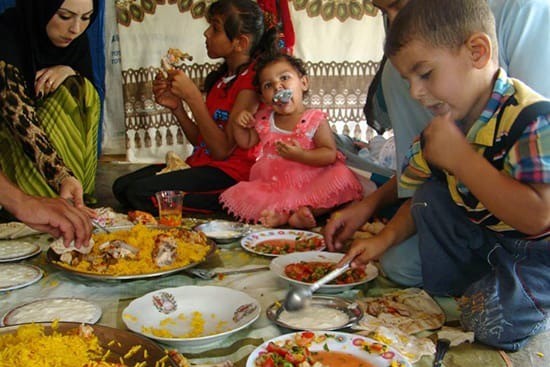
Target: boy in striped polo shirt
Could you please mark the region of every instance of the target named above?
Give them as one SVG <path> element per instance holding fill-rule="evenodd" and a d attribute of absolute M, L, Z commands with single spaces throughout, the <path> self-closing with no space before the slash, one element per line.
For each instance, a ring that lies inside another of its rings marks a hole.
<path fill-rule="evenodd" d="M 408 188 L 418 188 L 413 198 L 403 205 L 381 233 L 372 239 L 357 240 L 342 262 L 353 257 L 353 267 L 363 265 L 414 234 L 418 234 L 424 288 L 433 295 L 457 296 L 464 328 L 474 331 L 477 341 L 508 350 L 517 350 L 533 335 L 548 329 L 550 305 L 550 103 L 523 83 L 507 76 L 504 70 L 499 68 L 494 19 L 486 2 L 475 0 L 415 0 L 406 5 L 395 18 L 387 38 L 385 52 L 394 66 L 408 82 L 411 95 L 436 116 L 412 146 L 408 154 L 400 184 Z"/>

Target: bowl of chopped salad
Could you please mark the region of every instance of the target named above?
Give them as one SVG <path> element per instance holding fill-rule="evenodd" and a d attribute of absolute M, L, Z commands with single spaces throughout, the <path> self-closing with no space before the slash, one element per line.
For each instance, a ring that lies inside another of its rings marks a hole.
<path fill-rule="evenodd" d="M 270 270 L 280 277 L 292 284 L 299 285 L 309 285 L 315 282 L 334 269 L 335 265 L 343 258 L 344 254 L 321 251 L 309 251 L 305 252 L 298 252 L 280 256 L 272 260 L 270 264 Z M 371 262 L 363 269 L 351 269 L 347 271 L 342 275 L 331 282 L 322 286 L 318 292 L 327 293 L 336 293 L 348 290 L 356 286 L 372 280 L 378 276 L 378 269 Z"/>
<path fill-rule="evenodd" d="M 247 360 L 246 367 L 273 367 L 277 366 L 292 367 L 322 367 L 335 366 L 358 367 L 411 367 L 411 363 L 394 349 L 375 340 L 356 334 L 328 331 L 304 331 L 280 336 L 265 342 L 253 351 Z"/>

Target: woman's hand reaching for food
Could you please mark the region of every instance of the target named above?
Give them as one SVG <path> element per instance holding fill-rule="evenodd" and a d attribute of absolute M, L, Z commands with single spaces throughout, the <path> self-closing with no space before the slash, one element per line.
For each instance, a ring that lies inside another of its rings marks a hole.
<path fill-rule="evenodd" d="M 59 65 L 55 66 L 49 67 L 37 71 L 35 79 L 35 90 L 36 96 L 41 97 L 45 96 L 55 91 L 65 80 L 67 78 L 71 76 L 76 75 L 76 73 L 71 67 L 64 65 Z"/>

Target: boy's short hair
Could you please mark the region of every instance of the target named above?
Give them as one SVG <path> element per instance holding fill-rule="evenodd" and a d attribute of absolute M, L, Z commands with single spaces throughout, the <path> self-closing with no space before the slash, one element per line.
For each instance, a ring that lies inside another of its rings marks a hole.
<path fill-rule="evenodd" d="M 399 12 L 391 25 L 384 49 L 386 55 L 393 56 L 409 43 L 414 40 L 421 40 L 436 48 L 459 48 L 474 32 L 483 32 L 489 36 L 492 44 L 493 59 L 497 60 L 498 50 L 494 17 L 486 0 L 410 0 Z"/>

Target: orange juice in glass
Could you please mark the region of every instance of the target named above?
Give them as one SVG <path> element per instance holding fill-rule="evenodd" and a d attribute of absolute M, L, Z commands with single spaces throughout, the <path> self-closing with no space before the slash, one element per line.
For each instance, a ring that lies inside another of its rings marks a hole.
<path fill-rule="evenodd" d="M 185 194 L 184 192 L 175 190 L 171 190 L 167 191 L 160 191 L 155 194 L 158 206 L 159 214 L 159 224 L 167 226 L 180 226 L 182 221 L 183 197 L 184 199 Z"/>

